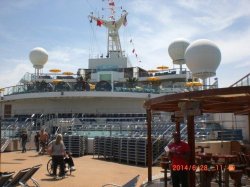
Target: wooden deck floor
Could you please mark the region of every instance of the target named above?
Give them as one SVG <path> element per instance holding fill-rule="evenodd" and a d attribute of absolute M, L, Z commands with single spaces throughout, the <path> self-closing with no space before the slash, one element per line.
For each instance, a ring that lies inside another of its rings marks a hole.
<path fill-rule="evenodd" d="M 100 187 L 104 184 L 109 183 L 124 184 L 135 176 L 139 174 L 140 176 L 139 181 L 137 187 L 138 187 L 144 182 L 142 181 L 147 181 L 147 167 L 140 167 L 122 164 L 97 159 L 90 155 L 74 158 L 75 165 L 77 170 L 73 172 L 71 176 L 67 176 L 65 179 L 59 180 L 55 180 L 50 176 L 48 175 L 46 167 L 48 161 L 50 157 L 46 155 L 40 156 L 35 151 L 31 150 L 24 153 L 19 152 L 21 151 L 13 152 L 1 153 L 1 162 L 0 166 L 1 168 L 0 172 L 11 171 L 15 171 L 16 173 L 20 170 L 26 168 L 31 167 L 38 164 L 42 164 L 42 166 L 34 176 L 35 179 L 37 179 L 41 187 L 92 187 Z M 159 167 L 153 167 L 153 175 L 159 174 L 162 169 Z M 33 185 L 31 179 L 28 184 Z"/>

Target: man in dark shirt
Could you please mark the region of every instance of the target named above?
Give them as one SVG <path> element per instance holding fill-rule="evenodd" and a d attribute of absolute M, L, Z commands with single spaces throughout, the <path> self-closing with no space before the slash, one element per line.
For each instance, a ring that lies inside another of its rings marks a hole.
<path fill-rule="evenodd" d="M 36 151 L 39 152 L 39 149 L 40 145 L 39 147 L 40 143 L 40 134 L 37 130 L 35 137 L 34 135 L 34 140 L 36 148 Z"/>
<path fill-rule="evenodd" d="M 22 153 L 26 152 L 26 144 L 28 139 L 27 132 L 25 131 L 23 131 L 21 135 L 22 151 Z"/>

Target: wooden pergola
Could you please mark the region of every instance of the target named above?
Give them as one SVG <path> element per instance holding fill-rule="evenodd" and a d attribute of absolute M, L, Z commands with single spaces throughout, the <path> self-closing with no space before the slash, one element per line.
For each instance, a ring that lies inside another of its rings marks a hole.
<path fill-rule="evenodd" d="M 191 149 L 191 153 L 190 164 L 195 164 L 195 151 L 194 120 L 194 116 L 199 115 L 203 113 L 233 113 L 236 115 L 248 115 L 249 136 L 250 134 L 250 86 L 244 86 L 240 87 L 234 87 L 213 89 L 207 90 L 188 92 L 180 93 L 169 95 L 162 96 L 155 98 L 149 99 L 144 103 L 147 113 L 147 135 L 148 157 L 148 182 L 152 181 L 152 148 L 151 129 L 152 111 L 160 111 L 171 112 L 179 117 L 185 116 L 187 120 L 188 143 Z M 191 170 L 189 183 L 190 182 L 189 186 L 195 186 L 195 172 Z M 176 124 L 176 130 L 179 131 L 180 125 L 179 121 L 177 119 Z"/>

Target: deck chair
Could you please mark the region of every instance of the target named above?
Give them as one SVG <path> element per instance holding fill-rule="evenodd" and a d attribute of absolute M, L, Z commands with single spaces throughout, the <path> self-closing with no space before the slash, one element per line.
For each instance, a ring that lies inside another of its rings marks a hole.
<path fill-rule="evenodd" d="M 14 187 L 20 185 L 19 182 L 22 177 L 27 173 L 29 172 L 31 168 L 27 168 L 27 169 L 20 170 L 12 179 L 10 182 L 6 183 L 3 187 Z"/>
<path fill-rule="evenodd" d="M 113 183 L 106 184 L 101 187 L 109 186 L 113 187 L 111 186 L 116 187 L 136 187 L 136 185 L 138 181 L 140 175 L 138 175 L 123 185 L 111 184 Z"/>
<path fill-rule="evenodd" d="M 0 186 L 4 186 L 4 183 L 5 185 L 14 174 L 16 172 L 12 172 L 10 173 L 5 173 L 0 176 Z"/>
<path fill-rule="evenodd" d="M 30 179 L 31 179 L 33 183 L 34 183 L 36 187 L 39 187 L 39 185 L 37 181 L 33 178 L 32 177 L 39 169 L 42 165 L 40 164 L 41 165 L 37 165 L 33 167 L 19 180 L 19 184 L 24 187 L 29 186 L 26 184 L 29 180 Z"/>

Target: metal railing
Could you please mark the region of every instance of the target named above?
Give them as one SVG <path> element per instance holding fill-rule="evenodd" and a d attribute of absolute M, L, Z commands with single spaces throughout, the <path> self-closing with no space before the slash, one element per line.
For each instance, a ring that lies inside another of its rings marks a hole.
<path fill-rule="evenodd" d="M 165 152 L 164 147 L 166 146 L 172 142 L 173 142 L 174 138 L 173 140 L 172 136 L 168 139 L 166 139 L 166 144 L 165 145 L 160 151 L 159 149 L 159 153 L 157 157 L 156 158 L 152 158 L 153 160 L 153 164 L 156 164 L 159 160 L 159 159 Z M 186 125 L 180 130 L 180 134 L 184 134 L 182 133 L 187 129 L 187 125 Z M 154 141 L 153 146 L 154 144 L 155 143 L 158 141 Z"/>
<path fill-rule="evenodd" d="M 250 84 L 250 73 L 248 74 L 236 82 L 229 87 L 232 87 L 247 86 L 249 86 Z"/>

